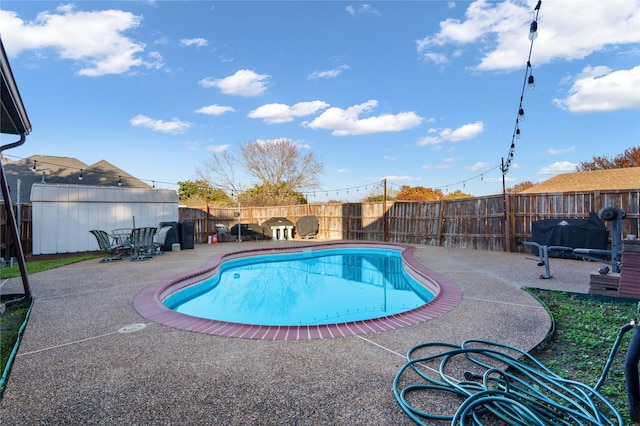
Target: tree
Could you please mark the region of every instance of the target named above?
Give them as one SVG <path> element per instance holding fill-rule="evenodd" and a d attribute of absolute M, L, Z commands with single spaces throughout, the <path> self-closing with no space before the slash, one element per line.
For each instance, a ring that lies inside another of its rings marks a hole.
<path fill-rule="evenodd" d="M 301 192 L 319 187 L 318 178 L 323 171 L 325 165 L 311 152 L 303 153 L 300 147 L 289 139 L 282 138 L 263 141 L 248 142 L 239 146 L 239 153 L 233 154 L 228 151 L 220 153 L 213 153 L 211 159 L 205 162 L 203 167 L 198 171 L 198 175 L 215 187 L 239 195 L 245 192 L 242 186 L 235 177 L 235 172 L 244 169 L 250 177 L 256 181 L 249 195 L 242 197 L 245 205 L 283 205 L 296 203 L 300 198 Z"/>
<path fill-rule="evenodd" d="M 459 189 L 456 190 L 446 195 L 445 199 L 452 199 L 467 198 L 471 198 L 474 196 L 473 195 L 465 193 L 464 193 Z"/>
<path fill-rule="evenodd" d="M 206 181 L 202 180 L 190 181 L 178 182 L 179 188 L 177 192 L 179 200 L 186 203 L 196 203 L 205 204 L 208 210 L 209 205 L 228 206 L 233 204 L 233 200 L 223 191 L 219 189 L 212 188 L 210 184 Z"/>
<path fill-rule="evenodd" d="M 444 195 L 440 189 L 436 189 L 428 188 L 421 186 L 411 187 L 407 185 L 402 185 L 397 195 L 396 199 L 399 201 L 435 201 L 443 199 Z"/>
<path fill-rule="evenodd" d="M 377 184 L 372 187 L 368 194 L 364 197 L 363 202 L 377 202 L 384 201 L 385 196 L 384 191 L 384 184 Z M 391 201 L 396 199 L 398 192 L 399 191 L 392 188 L 388 188 L 386 192 L 386 200 Z"/>
<path fill-rule="evenodd" d="M 513 186 L 514 187 L 509 187 L 505 188 L 505 192 L 508 193 L 519 193 L 529 188 L 533 187 L 536 184 L 528 180 L 519 183 Z"/>
<path fill-rule="evenodd" d="M 640 146 L 629 148 L 622 153 L 612 158 L 605 156 L 596 156 L 591 161 L 577 163 L 576 172 L 588 171 L 621 168 L 640 167 Z"/>
<path fill-rule="evenodd" d="M 279 188 L 266 187 L 265 185 L 255 185 L 254 187 L 242 192 L 238 196 L 238 200 L 242 205 L 249 206 L 273 206 L 293 204 L 308 204 L 304 194 L 295 191 L 291 191 L 282 186 Z"/>

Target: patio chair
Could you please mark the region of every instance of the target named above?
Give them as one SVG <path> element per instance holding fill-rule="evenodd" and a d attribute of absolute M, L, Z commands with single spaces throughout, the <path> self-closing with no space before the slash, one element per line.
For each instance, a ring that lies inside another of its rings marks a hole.
<path fill-rule="evenodd" d="M 89 230 L 96 238 L 101 251 L 108 253 L 108 256 L 102 259 L 100 262 L 108 262 L 122 260 L 122 252 L 124 248 L 123 245 L 118 242 L 113 240 L 111 236 L 104 230 Z"/>
<path fill-rule="evenodd" d="M 151 259 L 154 248 L 154 236 L 157 230 L 155 227 L 143 227 L 141 228 L 135 228 L 132 230 L 131 237 L 132 254 L 131 259 L 132 261 L 145 260 Z"/>

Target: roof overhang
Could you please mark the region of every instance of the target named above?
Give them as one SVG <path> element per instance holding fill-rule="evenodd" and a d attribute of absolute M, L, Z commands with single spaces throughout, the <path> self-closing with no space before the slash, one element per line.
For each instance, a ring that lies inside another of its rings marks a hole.
<path fill-rule="evenodd" d="M 0 117 L 0 132 L 4 133 L 20 135 L 26 135 L 30 133 L 31 129 L 31 125 L 13 75 L 1 38 L 0 39 L 0 70 L 1 74 L 0 91 L 1 98 Z"/>

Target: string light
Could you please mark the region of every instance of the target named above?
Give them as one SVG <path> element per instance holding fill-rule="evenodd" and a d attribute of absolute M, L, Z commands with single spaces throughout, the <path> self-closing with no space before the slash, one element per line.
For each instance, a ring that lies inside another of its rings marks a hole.
<path fill-rule="evenodd" d="M 372 184 L 367 184 L 353 187 L 314 191 L 307 193 L 307 200 L 309 194 L 313 194 L 314 198 L 323 192 L 328 197 L 330 191 L 335 191 L 337 196 L 342 192 L 345 192 L 349 195 L 354 188 L 358 192 L 362 188 L 365 192 L 373 185 L 374 189 L 377 185 L 382 185 L 385 180 Z M 499 167 L 499 165 L 474 177 L 457 182 L 448 184 L 435 189 L 447 188 L 448 192 L 448 186 L 456 186 L 462 184 L 463 187 L 466 187 L 466 181 L 475 179 L 479 177 L 483 181 L 483 174 L 487 173 Z M 72 167 L 67 167 L 63 165 L 46 162 L 44 164 L 60 168 L 75 169 Z M 179 186 L 178 184 L 170 182 L 164 182 L 152 180 L 152 188 L 155 189 L 156 182 L 166 184 L 175 185 Z M 78 180 L 82 181 L 84 177 L 84 168 L 76 169 L 74 170 L 79 170 Z M 92 174 L 100 174 L 108 176 L 114 176 L 108 172 L 92 171 Z M 37 172 L 37 160 L 33 160 L 32 172 Z M 395 185 L 398 189 L 402 186 L 390 182 L 386 182 L 391 189 Z M 117 185 L 122 186 L 122 175 L 117 175 L 118 178 Z M 42 180 L 43 184 L 46 180 L 46 172 L 43 171 Z M 7 156 L 12 158 L 23 159 L 22 157 Z M 234 198 L 234 190 L 231 190 L 231 197 Z M 137 179 L 141 181 L 145 181 L 145 179 Z"/>
<path fill-rule="evenodd" d="M 533 90 L 535 87 L 535 80 L 533 75 L 529 75 L 528 80 L 528 86 L 529 90 Z"/>
<path fill-rule="evenodd" d="M 78 180 L 82 181 L 84 178 L 84 168 L 79 168 L 69 167 L 65 165 L 42 161 L 39 162 L 46 165 L 53 166 L 58 169 L 78 170 L 79 172 Z M 138 180 L 144 182 L 155 182 L 163 184 L 170 185 L 179 186 L 179 184 L 174 182 L 168 182 L 155 180 L 151 180 L 142 178 L 135 178 Z M 113 178 L 114 176 L 118 176 L 112 173 L 106 172 L 102 172 L 98 170 L 91 170 L 92 175 L 101 175 Z M 38 172 L 38 160 L 33 160 L 33 165 L 31 169 L 30 169 L 34 174 Z M 16 156 L 6 155 L 6 157 L 21 160 L 26 160 L 25 158 Z M 121 180 L 121 175 L 117 177 Z"/>
<path fill-rule="evenodd" d="M 539 0 L 533 11 L 534 16 L 529 29 L 528 39 L 531 41 L 525 71 L 524 80 L 520 97 L 520 102 L 518 108 L 518 113 L 516 119 L 509 152 L 506 158 L 506 163 L 503 159 L 501 166 L 503 177 L 508 173 L 511 163 L 514 157 L 515 149 L 515 140 L 521 138 L 521 131 L 519 125 L 519 123 L 525 120 L 525 115 L 523 105 L 523 101 L 525 89 L 527 86 L 532 91 L 535 87 L 535 79 L 532 71 L 531 58 L 534 40 L 536 40 L 538 36 L 538 17 L 541 5 L 541 0 Z"/>

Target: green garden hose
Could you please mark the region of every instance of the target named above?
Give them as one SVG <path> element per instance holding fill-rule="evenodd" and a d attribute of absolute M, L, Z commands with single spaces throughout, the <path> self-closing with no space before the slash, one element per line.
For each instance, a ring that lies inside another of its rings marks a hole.
<path fill-rule="evenodd" d="M 450 421 L 451 425 L 469 426 L 505 424 L 520 426 L 555 425 L 624 425 L 621 414 L 598 390 L 604 381 L 624 334 L 633 328 L 634 322 L 621 328 L 600 378 L 594 387 L 558 376 L 525 351 L 509 345 L 483 340 L 468 340 L 459 345 L 437 342 L 422 343 L 411 348 L 407 354 L 407 362 L 398 373 L 393 384 L 396 399 L 407 415 L 418 424 L 425 425 L 434 421 Z M 443 407 L 453 402 L 451 411 Z M 461 381 L 455 378 L 463 372 Z"/>

